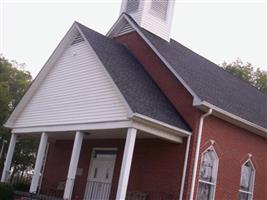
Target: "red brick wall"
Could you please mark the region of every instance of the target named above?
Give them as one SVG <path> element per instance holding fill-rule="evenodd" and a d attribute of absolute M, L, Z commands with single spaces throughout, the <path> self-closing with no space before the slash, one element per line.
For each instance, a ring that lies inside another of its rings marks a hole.
<path fill-rule="evenodd" d="M 181 177 L 182 175 L 182 164 L 186 145 L 173 143 L 157 139 L 138 139 L 136 143 L 130 176 L 128 190 L 133 191 L 140 191 L 151 192 L 155 199 L 164 192 L 172 195 L 177 198 L 179 194 Z M 81 199 L 85 191 L 85 187 L 90 163 L 91 153 L 93 147 L 114 147 L 118 148 L 117 158 L 116 160 L 112 184 L 111 199 L 115 199 L 121 164 L 124 145 L 124 140 L 119 140 L 85 140 L 83 143 L 80 157 L 78 167 L 83 169 L 83 176 L 76 176 L 75 186 L 73 192 L 73 198 Z M 45 179 L 43 180 L 42 187 L 43 193 L 47 192 L 47 188 L 51 186 L 55 186 L 59 181 L 66 180 L 72 147 L 74 141 L 58 141 L 50 145 L 50 147 L 44 174 Z"/>
<path fill-rule="evenodd" d="M 44 177 L 42 185 L 42 192 L 47 194 L 51 192 L 50 188 L 55 186 L 61 181 L 65 181 L 67 177 L 68 169 L 70 161 L 71 153 L 73 144 L 73 140 L 59 140 L 55 143 L 50 144 L 44 173 Z M 112 186 L 117 185 L 120 169 L 123 151 L 124 144 L 124 140 L 84 140 L 82 146 L 78 167 L 83 169 L 83 173 L 82 176 L 76 176 L 75 185 L 73 191 L 73 198 L 82 199 L 83 195 L 85 191 L 85 187 L 88 175 L 88 171 L 89 169 L 91 156 L 93 147 L 102 147 L 108 148 L 115 147 L 118 149 L 117 153 L 117 157 L 115 165 L 114 172 L 113 182 Z M 111 191 L 112 195 L 117 188 L 112 187 Z"/>
<path fill-rule="evenodd" d="M 130 176 L 129 185 L 128 190 L 139 190 L 143 191 L 152 192 L 152 199 L 157 199 L 158 196 L 164 195 L 163 192 L 172 194 L 174 198 L 178 198 L 179 194 L 183 167 L 183 161 L 185 149 L 185 144 L 178 144 L 160 140 L 155 140 L 145 139 L 137 141 L 133 159 L 133 163 Z"/>
<path fill-rule="evenodd" d="M 260 200 L 267 199 L 267 140 L 262 137 L 256 135 L 226 122 L 215 117 L 208 117 L 205 121 L 203 132 L 203 138 L 201 144 L 201 152 L 211 145 L 210 139 L 215 141 L 214 147 L 219 157 L 219 164 L 217 180 L 216 193 L 216 199 L 238 199 L 238 194 L 240 179 L 241 165 L 249 158 L 248 154 L 253 154 L 251 159 L 256 169 L 255 185 L 254 192 L 254 200 Z"/>
<path fill-rule="evenodd" d="M 204 123 L 203 137 L 201 144 L 201 150 L 206 149 L 210 139 L 215 140 L 216 141 L 215 146 L 220 153 L 220 159 L 217 185 L 216 192 L 216 199 L 237 199 L 240 179 L 240 170 L 244 160 L 246 160 L 248 153 L 253 154 L 252 159 L 256 167 L 255 194 L 254 199 L 262 200 L 267 198 L 267 155 L 267 140 L 254 134 L 230 124 L 229 123 L 214 117 L 209 117 Z M 195 152 L 196 138 L 199 120 L 201 112 L 192 106 L 193 97 L 192 97 L 158 57 L 136 32 L 134 32 L 121 36 L 115 39 L 126 45 L 132 52 L 150 75 L 184 118 L 193 130 L 193 135 L 189 155 L 188 170 L 183 199 L 189 199 L 192 176 L 193 164 L 194 159 L 193 152 Z"/>
<path fill-rule="evenodd" d="M 192 106 L 193 101 L 193 97 L 191 95 L 177 79 L 172 73 L 158 57 L 151 49 L 135 31 L 126 35 L 121 36 L 116 38 L 116 40 L 126 45 L 143 65 L 146 70 L 161 89 L 163 93 L 167 96 L 177 110 L 183 117 L 193 130 L 193 135 L 191 139 L 191 146 L 189 156 L 189 167 L 187 172 L 187 176 L 184 193 L 184 199 L 187 199 L 189 197 L 190 181 L 192 177 L 192 165 L 194 157 L 192 156 L 195 151 L 196 137 L 195 137 L 198 125 L 199 118 L 201 113 L 197 109 Z"/>
<path fill-rule="evenodd" d="M 201 151 L 205 150 L 210 144 L 210 139 L 215 141 L 214 146 L 219 156 L 219 164 L 218 177 L 216 191 L 216 199 L 237 199 L 239 186 L 241 165 L 247 158 L 248 153 L 251 153 L 253 162 L 256 168 L 256 175 L 254 197 L 255 200 L 260 200 L 267 199 L 267 162 L 266 158 L 267 152 L 266 148 L 267 142 L 265 139 L 228 123 L 215 117 L 208 117 L 204 123 L 203 136 L 201 144 Z M 185 146 L 185 142 L 177 148 L 177 144 L 160 141 L 149 142 L 139 140 L 136 147 L 129 183 L 129 190 L 138 190 L 157 191 L 161 189 L 174 194 L 178 195 L 182 170 Z M 196 139 L 196 132 L 198 128 L 199 119 L 201 112 L 192 106 L 192 97 L 147 45 L 136 33 L 131 33 L 116 39 L 127 45 L 143 65 L 146 70 L 151 76 L 181 114 L 193 130 L 193 136 L 190 151 L 187 176 L 184 195 L 184 199 L 189 199 L 190 185 L 192 175 L 192 171 Z M 63 150 L 59 150 L 60 146 L 51 147 L 46 172 L 46 177 L 50 180 L 59 179 L 66 176 L 67 170 L 67 165 L 72 145 L 70 142 Z M 119 149 L 114 175 L 113 185 L 117 186 L 121 162 L 123 141 L 117 140 L 109 140 L 105 145 L 117 145 Z M 82 153 L 79 166 L 84 166 L 84 174 L 88 171 L 89 164 L 91 153 L 91 149 L 83 146 Z M 78 193 L 76 188 L 85 189 L 77 186 L 83 185 L 86 180 L 87 174 L 83 177 L 77 179 L 77 184 L 75 188 L 74 194 Z M 60 174 L 48 172 L 54 169 L 51 165 L 60 167 Z M 113 197 L 117 188 L 113 188 Z M 99 146 L 100 142 L 94 144 Z M 92 146 L 94 141 L 90 141 Z"/>

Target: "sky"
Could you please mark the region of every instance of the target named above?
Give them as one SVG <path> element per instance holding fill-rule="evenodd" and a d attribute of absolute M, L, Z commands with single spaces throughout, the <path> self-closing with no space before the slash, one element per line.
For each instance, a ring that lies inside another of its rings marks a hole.
<path fill-rule="evenodd" d="M 194 51 L 215 63 L 220 65 L 223 61 L 230 62 L 239 58 L 244 62 L 250 62 L 254 66 L 262 69 L 267 70 L 266 61 L 266 47 L 267 41 L 266 36 L 267 32 L 266 27 L 266 4 L 265 0 L 176 0 L 171 37 Z M 36 76 L 74 21 L 77 21 L 105 35 L 119 16 L 121 0 L 11 0 L 0 0 L 0 54 L 10 60 L 15 60 L 19 63 L 26 63 L 26 70 L 30 71 L 34 77 Z"/>

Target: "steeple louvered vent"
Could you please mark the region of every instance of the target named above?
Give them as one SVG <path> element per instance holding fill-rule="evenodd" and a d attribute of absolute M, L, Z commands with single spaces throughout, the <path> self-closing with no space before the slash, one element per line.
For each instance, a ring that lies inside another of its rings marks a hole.
<path fill-rule="evenodd" d="M 130 13 L 138 10 L 140 2 L 140 0 L 129 0 L 127 1 L 126 12 L 129 13 Z"/>
<path fill-rule="evenodd" d="M 169 42 L 170 41 L 170 37 L 172 21 L 173 16 L 174 6 L 175 0 L 122 0 L 121 13 L 125 13 L 129 15 L 135 22 L 138 25 L 144 29 L 156 35 Z M 120 25 L 120 30 L 121 28 L 121 23 Z"/>
<path fill-rule="evenodd" d="M 169 0 L 152 0 L 151 5 L 151 12 L 150 10 L 151 14 L 152 14 L 157 17 L 162 18 L 160 19 L 166 20 L 168 10 L 168 6 Z"/>
<path fill-rule="evenodd" d="M 121 29 L 116 35 L 117 36 L 123 35 L 127 33 L 129 33 L 135 30 L 134 29 L 134 28 L 128 23 L 124 25 Z"/>
<path fill-rule="evenodd" d="M 73 45 L 74 45 L 84 41 L 84 40 L 81 35 L 82 34 L 78 34 L 74 39 L 72 43 L 70 44 Z"/>

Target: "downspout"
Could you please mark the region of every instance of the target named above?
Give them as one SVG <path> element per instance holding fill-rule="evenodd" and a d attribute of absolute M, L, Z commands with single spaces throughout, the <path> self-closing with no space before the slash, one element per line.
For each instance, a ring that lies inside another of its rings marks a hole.
<path fill-rule="evenodd" d="M 191 137 L 191 136 L 190 134 L 187 138 L 187 142 L 185 156 L 184 162 L 183 173 L 182 177 L 181 186 L 179 198 L 179 200 L 183 200 L 183 196 L 185 181 L 187 171 L 188 161 L 189 152 Z"/>
<path fill-rule="evenodd" d="M 205 118 L 212 114 L 212 109 L 209 109 L 209 111 L 201 116 L 200 119 L 198 130 L 197 141 L 195 155 L 194 163 L 193 168 L 192 181 L 191 183 L 190 198 L 188 199 L 193 200 L 194 196 L 195 187 L 196 177 L 197 168 L 198 164 L 200 148 L 202 133 L 203 127 L 203 123 Z"/>

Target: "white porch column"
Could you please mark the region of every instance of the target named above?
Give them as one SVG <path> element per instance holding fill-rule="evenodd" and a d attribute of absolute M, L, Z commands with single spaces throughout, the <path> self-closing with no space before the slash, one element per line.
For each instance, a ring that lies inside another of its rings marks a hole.
<path fill-rule="evenodd" d="M 77 169 L 80 153 L 81 148 L 83 139 L 83 133 L 79 131 L 77 131 L 75 137 L 74 143 L 72 151 L 71 159 L 69 167 L 67 179 L 64 192 L 64 197 L 62 197 L 66 200 L 71 200 L 74 183 Z"/>
<path fill-rule="evenodd" d="M 5 162 L 3 171 L 1 179 L 1 182 L 7 182 L 9 170 L 10 170 L 12 160 L 14 152 L 17 139 L 17 135 L 13 133 L 11 136 L 10 143 L 9 145 L 7 154 Z"/>
<path fill-rule="evenodd" d="M 116 199 L 117 200 L 124 200 L 126 196 L 127 189 L 130 171 L 132 160 L 134 149 L 136 138 L 137 130 L 134 128 L 129 128 L 127 134 L 126 142 L 124 148 L 124 152 L 122 164 L 121 168 L 120 175 L 117 192 Z"/>
<path fill-rule="evenodd" d="M 41 137 L 38 150 L 37 156 L 34 169 L 34 173 L 32 179 L 30 189 L 30 193 L 36 193 L 39 181 L 41 174 L 41 168 L 44 160 L 45 152 L 47 144 L 48 138 L 47 133 L 43 132 L 41 136 Z"/>

